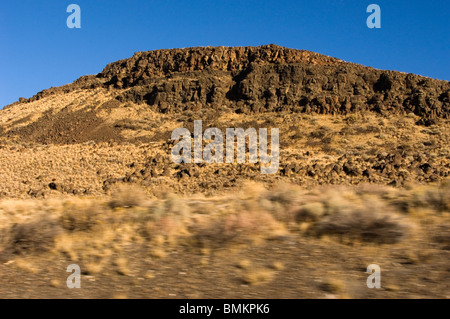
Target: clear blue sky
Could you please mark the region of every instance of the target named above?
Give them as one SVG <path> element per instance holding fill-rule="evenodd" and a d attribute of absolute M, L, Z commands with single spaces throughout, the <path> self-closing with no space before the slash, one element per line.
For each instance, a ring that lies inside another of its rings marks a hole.
<path fill-rule="evenodd" d="M 0 5 L 0 108 L 15 101 L 20 97 L 30 97 L 40 90 L 69 83 L 81 76 L 100 72 L 107 63 L 132 56 L 134 52 L 166 48 L 177 48 L 197 46 L 254 46 L 272 43 L 292 48 L 309 50 L 377 68 L 404 71 L 450 81 L 450 0 L 419 1 L 415 0 L 366 0 L 257 1 L 253 0 L 204 1 L 138 0 L 21 0 L 9 1 L 3 0 Z M 371 2 L 381 6 L 382 29 L 369 29 L 366 25 L 366 8 Z M 71 2 L 81 6 L 81 29 L 69 29 L 66 25 L 67 14 L 66 9 Z"/>

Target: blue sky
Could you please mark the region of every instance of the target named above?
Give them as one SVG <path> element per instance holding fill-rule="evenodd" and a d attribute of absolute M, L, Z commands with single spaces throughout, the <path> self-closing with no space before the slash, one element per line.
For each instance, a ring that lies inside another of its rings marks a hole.
<path fill-rule="evenodd" d="M 41 90 L 69 83 L 86 74 L 95 74 L 101 71 L 107 63 L 132 56 L 134 52 L 166 48 L 177 48 L 197 46 L 254 46 L 272 43 L 292 48 L 309 50 L 377 68 L 409 72 L 450 81 L 450 0 L 421 1 L 411 0 L 366 1 L 360 0 L 260 1 L 248 0 L 210 1 L 134 0 L 18 0 L 0 2 L 0 108 L 15 101 L 20 97 L 30 97 Z M 366 25 L 366 8 L 373 2 L 381 7 L 382 29 L 369 29 Z M 66 25 L 68 4 L 78 4 L 81 8 L 81 29 L 69 29 Z"/>

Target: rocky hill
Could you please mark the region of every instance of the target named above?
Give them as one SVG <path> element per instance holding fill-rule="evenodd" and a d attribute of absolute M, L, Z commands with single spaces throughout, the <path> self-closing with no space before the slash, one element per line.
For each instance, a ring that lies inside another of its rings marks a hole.
<path fill-rule="evenodd" d="M 178 191 L 210 191 L 239 185 L 243 179 L 254 179 L 272 182 L 282 179 L 304 185 L 378 183 L 400 186 L 412 182 L 430 182 L 439 181 L 449 175 L 449 140 L 450 82 L 400 72 L 379 70 L 307 51 L 290 49 L 274 45 L 256 47 L 206 47 L 138 52 L 133 57 L 109 64 L 100 74 L 81 77 L 71 84 L 42 91 L 28 99 L 23 98 L 0 111 L 0 145 L 5 153 L 3 159 L 11 165 L 2 176 L 16 187 L 2 191 L 4 196 L 20 193 L 36 196 L 50 192 L 76 193 L 105 192 L 116 182 L 139 183 L 157 190 L 162 184 Z M 172 130 L 179 127 L 193 128 L 193 120 L 203 120 L 204 127 L 280 128 L 280 168 L 275 176 L 260 176 L 258 164 L 209 165 L 175 164 L 170 159 Z M 29 157 L 18 163 L 14 152 L 24 152 Z"/>

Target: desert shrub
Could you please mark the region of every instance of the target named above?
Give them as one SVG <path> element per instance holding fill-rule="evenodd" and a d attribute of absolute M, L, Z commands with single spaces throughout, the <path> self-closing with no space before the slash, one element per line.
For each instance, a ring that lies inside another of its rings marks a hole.
<path fill-rule="evenodd" d="M 312 202 L 304 205 L 300 207 L 300 208 L 295 214 L 295 218 L 297 222 L 308 221 L 316 221 L 320 219 L 324 214 L 325 213 L 325 209 L 324 205 L 320 202 Z"/>
<path fill-rule="evenodd" d="M 252 181 L 244 181 L 244 182 L 242 186 L 241 192 L 239 195 L 239 199 L 244 200 L 258 200 L 265 197 L 267 195 L 267 191 L 263 184 Z"/>
<path fill-rule="evenodd" d="M 352 124 L 356 123 L 358 119 L 357 115 L 353 114 L 350 115 L 343 120 L 349 125 Z"/>
<path fill-rule="evenodd" d="M 313 131 L 308 135 L 313 138 L 322 139 L 332 133 L 332 131 L 329 127 L 323 126 L 320 127 Z"/>
<path fill-rule="evenodd" d="M 185 225 L 181 219 L 176 217 L 177 216 L 166 215 L 154 221 L 148 221 L 145 225 L 144 236 L 149 239 L 162 238 L 166 240 L 173 240 L 180 236 L 184 233 Z"/>
<path fill-rule="evenodd" d="M 2 227 L 4 228 L 0 228 L 0 262 L 2 259 L 1 260 L 2 253 L 10 247 L 8 247 L 10 239 L 9 238 L 9 229 L 6 227 Z"/>
<path fill-rule="evenodd" d="M 108 204 L 111 208 L 124 207 L 131 207 L 140 206 L 144 204 L 146 196 L 144 191 L 135 185 L 129 185 L 123 184 L 125 185 L 120 185 L 116 187 L 112 190 L 111 199 Z"/>
<path fill-rule="evenodd" d="M 413 201 L 417 206 L 426 207 L 431 207 L 439 211 L 446 211 L 450 210 L 450 180 L 446 180 L 438 187 L 427 187 L 426 189 L 422 189 L 416 192 Z"/>
<path fill-rule="evenodd" d="M 166 199 L 157 201 L 151 206 L 146 214 L 145 222 L 143 231 L 143 235 L 145 238 L 152 239 L 158 237 L 172 240 L 179 236 L 181 236 L 186 232 L 186 228 L 189 223 L 190 213 L 191 209 L 187 203 L 187 201 L 173 194 L 169 194 Z"/>
<path fill-rule="evenodd" d="M 105 215 L 104 213 L 105 211 L 104 207 L 97 203 L 94 202 L 83 205 L 74 205 L 66 206 L 59 219 L 59 222 L 64 229 L 68 231 L 88 231 L 92 229 L 96 226 L 102 223 Z"/>
<path fill-rule="evenodd" d="M 169 194 L 164 202 L 165 209 L 167 214 L 175 215 L 180 217 L 183 218 L 189 215 L 190 209 L 185 200 L 182 199 L 173 194 Z"/>
<path fill-rule="evenodd" d="M 356 193 L 359 195 L 369 194 L 378 196 L 383 198 L 390 194 L 391 194 L 396 191 L 396 190 L 392 188 L 385 185 L 374 184 L 368 183 L 360 183 L 355 189 Z"/>
<path fill-rule="evenodd" d="M 276 185 L 268 192 L 267 193 L 267 198 L 271 201 L 277 202 L 285 206 L 290 206 L 294 203 L 295 203 L 298 197 L 298 192 L 299 192 L 298 188 L 294 185 L 289 184 L 285 183 L 281 183 Z"/>
<path fill-rule="evenodd" d="M 406 224 L 403 224 L 402 221 L 390 214 L 385 214 L 373 211 L 369 208 L 361 209 L 344 210 L 326 217 L 315 225 L 316 234 L 320 236 L 325 235 L 336 235 L 342 239 L 346 238 L 352 241 L 356 240 L 382 244 L 392 244 L 398 242 L 406 232 Z"/>
<path fill-rule="evenodd" d="M 342 189 L 339 193 L 337 190 L 328 190 L 322 195 L 321 202 L 325 206 L 325 211 L 324 215 L 331 215 L 340 213 L 347 210 L 355 204 L 347 199 L 343 198 L 344 193 L 346 189 Z"/>
<path fill-rule="evenodd" d="M 326 280 L 319 285 L 320 289 L 326 292 L 335 294 L 343 292 L 345 288 L 345 283 L 343 280 L 336 278 L 327 278 Z"/>
<path fill-rule="evenodd" d="M 228 213 L 216 218 L 207 220 L 201 224 L 196 226 L 194 230 L 194 237 L 202 244 L 209 244 L 215 246 L 221 246 L 229 243 L 238 241 L 255 236 L 260 235 L 269 236 L 275 232 L 279 227 L 279 225 L 272 215 L 263 211 L 253 212 L 255 211 L 242 211 L 235 213 Z"/>
<path fill-rule="evenodd" d="M 175 216 L 180 219 L 186 219 L 191 211 L 191 209 L 186 200 L 179 198 L 173 194 L 169 194 L 165 200 L 160 200 L 156 201 L 151 205 L 147 214 L 147 218 L 146 219 L 155 221 L 163 217 L 168 215 Z"/>
<path fill-rule="evenodd" d="M 273 270 L 269 269 L 262 268 L 259 268 L 255 269 L 251 269 L 245 273 L 242 279 L 245 284 L 252 285 L 258 285 L 266 283 L 272 281 L 275 276 L 275 272 Z"/>
<path fill-rule="evenodd" d="M 437 243 L 442 244 L 444 249 L 449 250 L 450 250 L 450 223 L 446 223 L 446 224 L 439 225 L 435 230 L 433 235 L 432 237 L 433 241 Z"/>
<path fill-rule="evenodd" d="M 10 230 L 9 241 L 9 249 L 12 253 L 17 254 L 40 253 L 44 252 L 50 249 L 54 246 L 54 240 L 56 236 L 60 231 L 60 228 L 56 221 L 45 216 L 42 216 L 30 221 L 13 225 Z"/>
<path fill-rule="evenodd" d="M 354 132 L 354 134 L 371 134 L 371 133 L 375 134 L 379 134 L 381 131 L 378 126 L 372 125 L 368 125 L 364 126 L 361 126 L 355 127 Z"/>

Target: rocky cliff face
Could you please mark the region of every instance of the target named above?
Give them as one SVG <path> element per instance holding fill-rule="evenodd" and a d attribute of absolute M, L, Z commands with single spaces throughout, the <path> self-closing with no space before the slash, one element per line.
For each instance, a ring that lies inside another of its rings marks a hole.
<path fill-rule="evenodd" d="M 44 91 L 30 99 L 21 101 L 24 103 L 37 100 L 48 95 L 68 92 L 75 89 L 91 89 L 103 86 L 119 92 L 115 98 L 119 103 L 131 102 L 147 104 L 151 109 L 163 113 L 173 113 L 225 106 L 238 113 L 282 112 L 333 114 L 346 114 L 362 111 L 370 111 L 385 115 L 392 114 L 404 115 L 408 113 L 413 113 L 420 117 L 418 124 L 432 125 L 438 118 L 448 118 L 450 113 L 450 83 L 411 74 L 373 69 L 304 50 L 295 50 L 273 45 L 256 47 L 208 47 L 138 52 L 131 58 L 111 63 L 99 75 L 83 77 L 69 85 Z"/>

